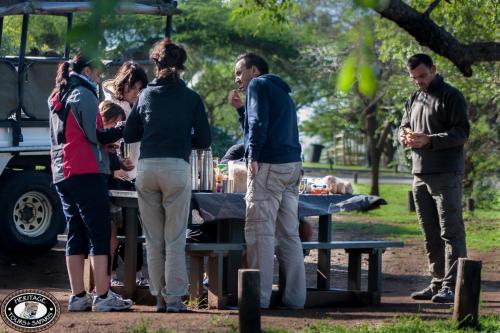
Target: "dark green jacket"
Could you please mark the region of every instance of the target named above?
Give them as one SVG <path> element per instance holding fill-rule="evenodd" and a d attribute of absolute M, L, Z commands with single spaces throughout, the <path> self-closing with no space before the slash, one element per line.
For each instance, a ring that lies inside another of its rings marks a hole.
<path fill-rule="evenodd" d="M 467 116 L 467 107 L 464 97 L 457 89 L 446 83 L 440 75 L 436 75 L 426 91 L 419 90 L 414 93 L 406 105 L 400 128 L 409 128 L 413 131 L 431 135 L 431 144 L 419 149 L 412 149 L 412 174 L 444 173 L 453 172 L 464 173 L 464 145 L 468 138 L 470 128 Z"/>

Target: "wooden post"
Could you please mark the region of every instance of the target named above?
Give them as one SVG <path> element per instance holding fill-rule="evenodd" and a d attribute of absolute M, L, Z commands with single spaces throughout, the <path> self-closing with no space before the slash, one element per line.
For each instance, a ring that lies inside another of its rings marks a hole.
<path fill-rule="evenodd" d="M 358 174 L 359 173 L 355 172 L 353 174 L 353 183 L 356 184 L 358 183 Z"/>
<path fill-rule="evenodd" d="M 260 303 L 260 270 L 252 269 L 238 269 L 238 296 L 239 318 L 239 333 L 257 333 L 261 332 Z"/>
<path fill-rule="evenodd" d="M 473 198 L 468 198 L 467 201 L 467 205 L 466 203 L 467 209 L 468 211 L 473 212 L 475 209 L 475 202 Z"/>
<path fill-rule="evenodd" d="M 407 197 L 408 203 L 408 210 L 411 212 L 415 212 L 415 205 L 414 200 L 413 193 L 412 191 L 408 191 Z"/>
<path fill-rule="evenodd" d="M 468 259 L 466 258 L 459 258 L 458 261 L 457 278 L 456 282 L 454 306 L 453 320 L 457 322 L 460 328 L 467 327 L 477 327 L 478 323 L 480 292 L 482 262 Z"/>

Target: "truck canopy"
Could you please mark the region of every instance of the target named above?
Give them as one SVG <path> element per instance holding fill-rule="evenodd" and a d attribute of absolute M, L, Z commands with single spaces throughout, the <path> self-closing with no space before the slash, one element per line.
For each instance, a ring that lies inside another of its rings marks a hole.
<path fill-rule="evenodd" d="M 1 0 L 0 5 L 0 44 L 1 46 L 4 16 L 23 15 L 19 55 L 0 56 L 0 76 L 2 83 L 0 89 L 0 149 L 21 146 L 46 146 L 48 142 L 48 116 L 47 99 L 53 87 L 52 83 L 55 77 L 58 63 L 69 58 L 69 43 L 67 39 L 64 55 L 44 57 L 26 55 L 26 48 L 29 19 L 30 15 L 52 15 L 63 16 L 67 18 L 68 32 L 72 29 L 73 13 L 91 11 L 93 7 L 93 1 L 55 0 Z M 169 36 L 172 29 L 172 16 L 181 13 L 177 6 L 177 1 L 171 0 L 141 0 L 137 1 L 119 1 L 115 9 L 117 15 L 150 15 L 166 17 L 165 35 Z M 114 75 L 122 62 L 107 63 L 107 76 Z M 153 67 L 150 62 L 142 63 L 149 75 L 153 75 Z"/>
<path fill-rule="evenodd" d="M 92 10 L 92 1 L 52 0 L 41 0 L 37 1 L 29 0 L 3 0 L 0 6 L 0 16 L 29 14 L 62 15 L 77 12 L 85 12 Z M 153 0 L 143 0 L 141 1 L 126 1 L 119 3 L 116 9 L 116 14 L 132 14 L 155 15 L 168 16 L 180 13 L 173 1 Z"/>

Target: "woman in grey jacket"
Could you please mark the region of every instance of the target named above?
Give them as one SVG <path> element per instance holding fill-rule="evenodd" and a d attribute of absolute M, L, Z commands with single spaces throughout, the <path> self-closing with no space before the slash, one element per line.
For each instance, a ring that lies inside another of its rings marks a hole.
<path fill-rule="evenodd" d="M 146 239 L 150 292 L 157 297 L 157 311 L 178 312 L 186 312 L 186 307 L 180 298 L 188 293 L 188 284 L 185 253 L 185 237 L 190 205 L 191 189 L 191 180 L 189 157 L 192 149 L 208 148 L 211 143 L 211 132 L 202 99 L 196 92 L 188 88 L 180 76 L 187 58 L 185 49 L 165 38 L 156 44 L 151 53 L 151 59 L 156 67 L 156 78 L 143 90 L 128 119 L 124 133 L 124 138 L 127 143 L 141 141 L 140 154 L 137 169 L 136 187 L 138 194 L 139 207 Z"/>

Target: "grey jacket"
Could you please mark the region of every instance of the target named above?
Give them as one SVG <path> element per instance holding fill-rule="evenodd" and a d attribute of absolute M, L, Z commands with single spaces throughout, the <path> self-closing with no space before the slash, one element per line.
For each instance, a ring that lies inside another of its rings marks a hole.
<path fill-rule="evenodd" d="M 464 173 L 464 145 L 469 135 L 470 127 L 467 116 L 467 107 L 464 97 L 457 89 L 446 83 L 440 75 L 436 75 L 426 91 L 419 90 L 413 93 L 406 105 L 400 128 L 409 128 L 413 131 L 428 134 L 431 138 L 431 143 L 423 148 L 412 149 L 412 174 L 420 174 L 445 173 L 451 172 Z"/>

